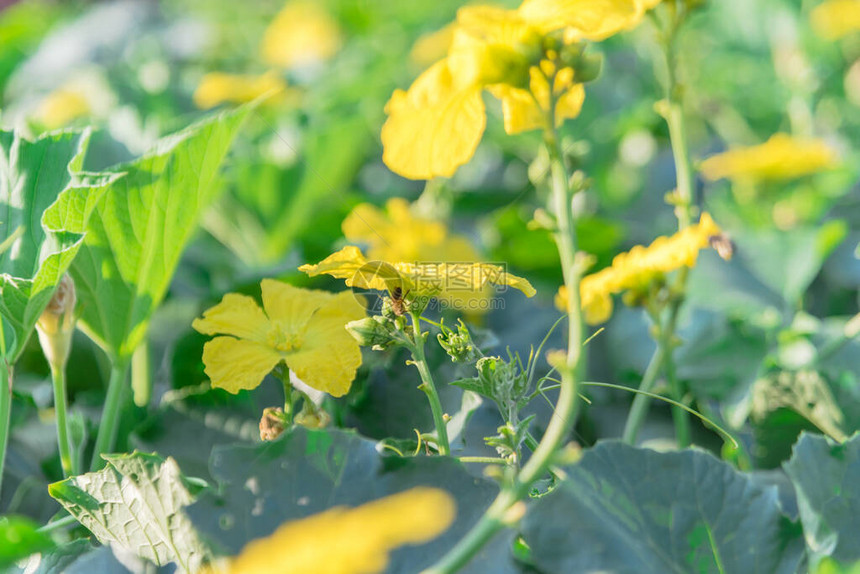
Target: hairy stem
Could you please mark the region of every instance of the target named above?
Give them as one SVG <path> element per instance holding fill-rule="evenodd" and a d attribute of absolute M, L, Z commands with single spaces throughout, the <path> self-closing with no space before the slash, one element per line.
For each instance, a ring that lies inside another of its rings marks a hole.
<path fill-rule="evenodd" d="M 551 160 L 553 208 L 558 224 L 555 237 L 563 268 L 563 274 L 568 293 L 569 332 L 568 349 L 564 364 L 557 366 L 562 378 L 558 400 L 553 415 L 541 440 L 536 446 L 531 457 L 511 484 L 504 487 L 482 517 L 469 533 L 435 565 L 422 574 L 452 574 L 466 565 L 493 536 L 519 515 L 513 507 L 525 497 L 534 483 L 548 472 L 557 451 L 561 447 L 575 423 L 578 404 L 577 382 L 582 364 L 583 327 L 581 314 L 579 269 L 576 264 L 576 238 L 569 186 L 569 176 L 565 167 L 555 128 L 555 97 L 551 97 L 546 120 L 545 144 Z M 548 79 L 548 85 L 554 86 L 554 77 Z"/>
<path fill-rule="evenodd" d="M 422 383 L 419 387 L 427 396 L 432 413 L 437 434 L 439 452 L 443 455 L 450 455 L 450 448 L 446 424 L 442 405 L 431 372 L 427 363 L 424 351 L 425 337 L 421 330 L 420 321 L 420 314 L 414 312 L 411 316 L 413 329 L 414 343 L 410 348 L 413 363 L 419 371 Z"/>
<path fill-rule="evenodd" d="M 129 362 L 127 357 L 112 359 L 107 395 L 91 463 L 91 470 L 98 470 L 102 465 L 101 455 L 109 452 L 114 449 L 119 423 L 119 415 L 123 405 L 123 397 L 126 385 L 126 377 Z"/>

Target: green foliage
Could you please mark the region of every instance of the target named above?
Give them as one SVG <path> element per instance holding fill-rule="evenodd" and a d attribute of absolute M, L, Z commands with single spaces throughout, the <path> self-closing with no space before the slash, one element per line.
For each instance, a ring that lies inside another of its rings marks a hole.
<path fill-rule="evenodd" d="M 30 519 L 15 515 L 0 517 L 0 569 L 5 568 L 13 562 L 34 553 L 42 552 L 50 549 L 55 545 L 49 535 L 43 533 L 38 530 L 39 525 Z"/>
<path fill-rule="evenodd" d="M 184 508 L 192 502 L 201 485 L 190 481 L 182 475 L 175 460 L 136 452 L 124 455 L 105 455 L 108 466 L 100 471 L 70 478 L 49 486 L 49 493 L 104 544 L 111 543 L 160 565 L 175 561 L 184 572 L 196 572 L 208 554 L 184 512 Z"/>
<path fill-rule="evenodd" d="M 795 446 L 791 459 L 783 466 L 794 484 L 797 495 L 801 521 L 808 549 L 814 561 L 828 556 L 843 564 L 860 561 L 860 528 L 856 525 L 860 511 L 860 436 L 856 435 L 842 445 L 819 436 L 803 434 Z"/>
<path fill-rule="evenodd" d="M 433 563 L 439 555 L 467 532 L 485 510 L 498 490 L 495 484 L 469 476 L 461 464 L 447 457 L 427 457 L 405 458 L 381 455 L 375 443 L 346 430 L 315 431 L 296 428 L 273 441 L 259 445 L 220 446 L 213 451 L 210 472 L 217 484 L 217 490 L 209 491 L 188 508 L 188 514 L 196 527 L 223 552 L 234 554 L 248 541 L 269 534 L 284 521 L 304 517 L 337 505 L 354 506 L 419 485 L 431 486 L 447 490 L 457 501 L 457 519 L 454 525 L 440 537 L 422 546 L 401 548 L 393 553 L 387 572 L 391 574 L 412 574 Z M 515 572 L 506 548 L 508 537 L 501 538 L 484 549 L 470 568 L 462 572 L 477 573 L 511 574 Z"/>
<path fill-rule="evenodd" d="M 83 174 L 81 170 L 90 135 L 89 131 L 79 132 L 67 131 L 47 133 L 34 141 L 28 140 L 18 132 L 0 131 L 0 208 L 3 212 L 0 233 L 2 248 L 0 255 L 0 310 L 3 316 L 4 356 L 12 365 L 21 353 L 39 317 L 51 298 L 55 288 L 80 249 L 90 217 L 98 201 L 109 186 L 121 180 L 122 174 Z"/>
<path fill-rule="evenodd" d="M 606 441 L 587 451 L 578 464 L 564 469 L 569 476 L 558 488 L 535 503 L 524 520 L 523 535 L 538 568 L 547 574 L 608 570 L 620 573 L 650 572 L 747 573 L 795 573 L 801 558 L 802 546 L 799 530 L 781 512 L 776 489 L 759 486 L 727 464 L 706 453 L 696 450 L 662 453 Z"/>
<path fill-rule="evenodd" d="M 127 174 L 110 186 L 89 225 L 84 245 L 72 269 L 83 311 L 80 319 L 88 334 L 113 357 L 129 358 L 145 336 L 152 313 L 163 299 L 184 248 L 191 237 L 202 211 L 209 206 L 220 189 L 215 180 L 224 157 L 244 118 L 252 108 L 246 107 L 235 112 L 220 114 L 162 139 L 146 154 L 133 162 L 116 166 L 115 171 Z"/>

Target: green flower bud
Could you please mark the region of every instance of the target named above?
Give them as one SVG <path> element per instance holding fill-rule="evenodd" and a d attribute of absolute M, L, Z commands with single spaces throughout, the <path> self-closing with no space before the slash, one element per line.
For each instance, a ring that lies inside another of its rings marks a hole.
<path fill-rule="evenodd" d="M 438 341 L 454 362 L 470 363 L 476 361 L 481 357 L 481 353 L 472 340 L 470 332 L 461 319 L 456 332 L 442 325 L 441 328 L 442 332 L 437 336 Z"/>
<path fill-rule="evenodd" d="M 61 280 L 51 300 L 37 322 L 36 327 L 40 343 L 46 358 L 52 368 L 60 369 L 64 368 L 69 356 L 76 320 L 74 313 L 76 302 L 76 295 L 74 282 L 69 274 L 65 274 Z"/>
<path fill-rule="evenodd" d="M 368 346 L 378 350 L 386 349 L 397 341 L 395 324 L 390 318 L 383 316 L 373 316 L 349 322 L 345 327 L 350 334 L 358 341 L 361 346 Z"/>

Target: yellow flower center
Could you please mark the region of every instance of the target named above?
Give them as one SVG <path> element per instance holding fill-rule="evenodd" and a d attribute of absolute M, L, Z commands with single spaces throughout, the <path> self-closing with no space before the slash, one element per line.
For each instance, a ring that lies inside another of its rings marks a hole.
<path fill-rule="evenodd" d="M 267 334 L 267 343 L 272 347 L 281 352 L 288 352 L 296 350 L 303 344 L 303 339 L 300 334 L 288 332 L 283 323 L 279 321 L 272 321 L 272 324 Z"/>

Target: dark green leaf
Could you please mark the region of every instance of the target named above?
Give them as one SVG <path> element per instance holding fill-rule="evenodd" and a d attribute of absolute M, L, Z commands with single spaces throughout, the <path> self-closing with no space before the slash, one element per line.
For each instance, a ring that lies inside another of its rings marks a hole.
<path fill-rule="evenodd" d="M 383 455 L 377 444 L 348 431 L 314 431 L 297 428 L 274 441 L 258 445 L 216 447 L 211 460 L 211 474 L 219 482 L 221 498 L 209 492 L 187 510 L 192 522 L 229 554 L 236 554 L 248 541 L 269 535 L 283 522 L 308 516 L 339 505 L 354 506 L 420 485 L 445 489 L 457 500 L 457 519 L 454 525 L 439 538 L 421 546 L 401 548 L 392 554 L 388 573 L 413 574 L 430 565 L 464 536 L 485 510 L 499 490 L 493 483 L 472 477 L 459 462 L 447 457 L 427 457 L 405 458 Z M 508 548 L 509 535 L 498 537 L 483 549 L 465 572 L 475 574 L 506 574 L 514 571 Z"/>
<path fill-rule="evenodd" d="M 692 450 L 664 453 L 630 447 L 616 442 L 605 442 L 586 452 L 579 464 L 566 469 L 569 477 L 556 490 L 540 499 L 528 512 L 523 525 L 523 535 L 538 568 L 546 574 L 612 572 L 616 574 L 665 573 L 695 573 L 794 574 L 800 560 L 802 549 L 799 530 L 781 514 L 776 487 L 763 488 L 725 463 L 702 451 Z"/>

